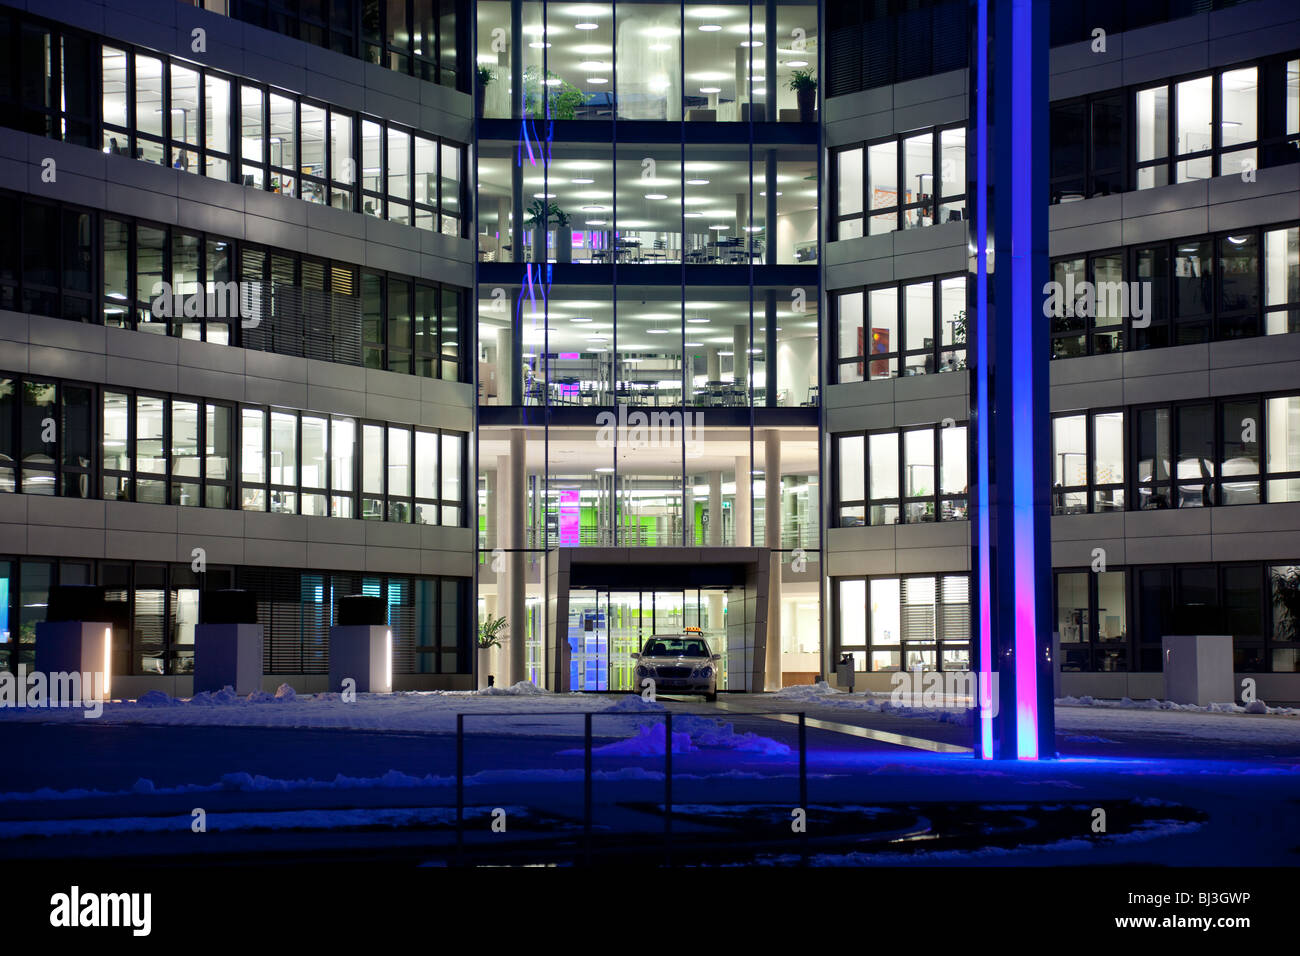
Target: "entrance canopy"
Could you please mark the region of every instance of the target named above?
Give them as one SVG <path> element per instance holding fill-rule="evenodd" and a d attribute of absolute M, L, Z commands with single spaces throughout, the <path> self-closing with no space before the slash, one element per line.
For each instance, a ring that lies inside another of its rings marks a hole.
<path fill-rule="evenodd" d="M 770 551 L 764 548 L 560 548 L 548 553 L 549 599 L 546 660 L 558 692 L 583 689 L 613 690 L 634 688 L 620 686 L 628 654 L 650 635 L 698 625 L 709 637 L 714 651 L 723 655 L 728 691 L 763 689 L 767 640 Z"/>

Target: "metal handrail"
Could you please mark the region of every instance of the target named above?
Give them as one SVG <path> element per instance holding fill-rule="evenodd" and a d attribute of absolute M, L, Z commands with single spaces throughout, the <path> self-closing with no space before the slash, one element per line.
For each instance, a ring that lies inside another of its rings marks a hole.
<path fill-rule="evenodd" d="M 584 758 L 583 791 L 584 817 L 584 864 L 591 865 L 593 821 L 593 718 L 598 713 L 614 718 L 663 718 L 665 727 L 664 816 L 665 865 L 671 865 L 673 845 L 672 826 L 673 807 L 672 732 L 673 711 L 660 712 L 583 712 L 584 736 L 583 752 Z M 493 717 L 499 718 L 576 717 L 572 711 L 531 711 L 525 712 L 485 711 L 456 714 L 456 846 L 458 863 L 464 864 L 464 729 L 466 717 L 484 718 Z M 798 717 L 799 805 L 806 813 L 808 805 L 807 770 L 807 736 L 806 713 L 802 711 L 765 711 L 751 715 L 756 717 L 793 716 Z M 806 823 L 801 833 L 801 863 L 807 865 L 809 829 Z M 678 716 L 718 718 L 717 711 L 693 712 L 677 711 Z"/>

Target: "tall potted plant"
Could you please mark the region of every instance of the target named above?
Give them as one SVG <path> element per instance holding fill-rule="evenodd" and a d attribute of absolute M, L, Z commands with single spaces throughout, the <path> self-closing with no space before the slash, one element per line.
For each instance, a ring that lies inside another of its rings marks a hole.
<path fill-rule="evenodd" d="M 479 65 L 477 69 L 478 82 L 476 89 L 476 110 L 479 117 L 484 116 L 485 106 L 485 97 L 487 89 L 495 79 L 495 74 L 491 68 L 485 65 Z"/>
<path fill-rule="evenodd" d="M 558 207 L 555 203 L 551 203 L 550 217 L 554 220 L 556 232 L 556 259 L 558 263 L 570 263 L 572 259 L 572 232 L 569 227 L 570 220 L 567 214 Z"/>
<path fill-rule="evenodd" d="M 493 648 L 501 647 L 505 639 L 503 633 L 507 628 L 507 623 L 504 617 L 488 618 L 480 623 L 477 636 L 479 689 L 488 686 L 491 652 Z"/>
<path fill-rule="evenodd" d="M 816 101 L 817 81 L 814 71 L 810 69 L 797 69 L 793 71 L 788 82 L 788 86 L 795 94 L 801 122 L 811 122 L 814 118 Z"/>
<path fill-rule="evenodd" d="M 547 232 L 553 222 L 556 232 L 556 262 L 567 263 L 571 261 L 572 253 L 572 234 L 568 228 L 570 220 L 567 214 L 554 202 L 535 198 L 529 206 L 526 224 L 532 228 L 533 262 L 542 263 L 547 262 Z"/>

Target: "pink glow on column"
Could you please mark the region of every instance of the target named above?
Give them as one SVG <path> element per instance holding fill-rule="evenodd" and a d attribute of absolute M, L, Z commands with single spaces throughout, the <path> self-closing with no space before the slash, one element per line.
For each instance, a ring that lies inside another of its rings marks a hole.
<path fill-rule="evenodd" d="M 979 580 L 978 632 L 980 669 L 977 679 L 977 691 L 986 695 L 992 693 L 992 663 L 989 516 L 990 495 L 988 470 L 989 440 L 987 265 L 987 194 L 988 66 L 986 49 L 988 0 L 980 0 L 978 8 L 977 118 L 976 123 L 977 155 L 977 182 L 980 192 L 976 205 L 977 274 L 976 279 L 976 377 L 977 437 L 979 452 L 977 459 L 977 500 L 979 528 L 978 566 Z M 993 759 L 993 708 L 986 705 L 979 709 L 981 752 L 982 759 Z"/>
<path fill-rule="evenodd" d="M 1031 181 L 1032 101 L 1030 75 L 1033 0 L 1012 0 L 1011 74 L 1013 113 L 1012 183 L 1011 219 L 1012 359 L 1012 414 L 1013 550 L 1012 561 L 1015 592 L 1014 633 L 1013 637 L 1016 705 L 1016 746 L 1018 759 L 1038 759 L 1037 651 L 1034 549 L 1034 517 L 1033 377 L 1034 365 L 1032 323 L 1041 320 L 1031 285 L 1032 229 L 1030 192 L 1018 185 Z"/>

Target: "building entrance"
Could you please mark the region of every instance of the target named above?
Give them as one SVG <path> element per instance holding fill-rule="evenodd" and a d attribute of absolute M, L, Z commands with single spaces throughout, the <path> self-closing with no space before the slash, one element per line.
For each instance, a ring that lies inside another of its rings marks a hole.
<path fill-rule="evenodd" d="M 721 654 L 718 689 L 726 689 L 726 629 L 727 591 L 721 587 L 659 590 L 574 589 L 570 591 L 568 604 L 569 686 L 574 691 L 635 691 L 632 654 L 641 650 L 646 640 L 655 635 L 681 634 L 686 627 L 699 627 L 714 654 Z"/>

